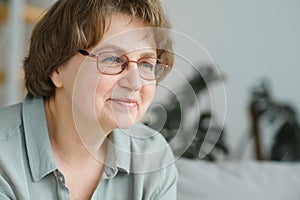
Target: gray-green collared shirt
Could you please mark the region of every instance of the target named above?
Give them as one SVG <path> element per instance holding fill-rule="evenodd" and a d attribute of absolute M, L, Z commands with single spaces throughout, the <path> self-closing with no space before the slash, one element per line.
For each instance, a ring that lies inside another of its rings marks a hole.
<path fill-rule="evenodd" d="M 23 103 L 0 109 L 0 200 L 6 200 L 10 199 L 17 200 L 65 200 L 70 199 L 68 189 L 65 184 L 65 179 L 63 174 L 59 170 L 55 162 L 50 144 L 46 121 L 44 107 L 44 102 L 42 98 L 34 98 L 26 97 Z M 177 170 L 176 170 L 172 153 L 164 139 L 161 135 L 141 124 L 136 124 L 132 128 L 124 130 L 118 129 L 113 131 L 112 136 L 112 145 L 109 145 L 108 152 L 108 160 L 103 172 L 102 177 L 93 195 L 92 200 L 108 199 L 113 200 L 135 200 L 160 199 L 171 200 L 176 199 Z"/>

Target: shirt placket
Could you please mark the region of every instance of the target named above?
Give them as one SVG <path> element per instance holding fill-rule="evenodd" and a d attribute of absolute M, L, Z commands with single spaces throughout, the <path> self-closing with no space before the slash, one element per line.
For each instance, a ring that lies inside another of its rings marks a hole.
<path fill-rule="evenodd" d="M 69 200 L 70 198 L 69 191 L 65 184 L 65 179 L 62 173 L 58 170 L 57 170 L 53 172 L 53 174 L 56 180 L 57 186 L 57 192 L 58 200 Z"/>
<path fill-rule="evenodd" d="M 117 169 L 115 168 L 111 168 L 106 166 L 103 171 L 102 177 L 101 178 L 96 189 L 93 194 L 91 200 L 96 200 L 105 198 L 106 195 L 110 195 L 106 193 L 110 192 L 106 190 L 105 186 L 109 180 L 113 178 L 117 173 Z"/>

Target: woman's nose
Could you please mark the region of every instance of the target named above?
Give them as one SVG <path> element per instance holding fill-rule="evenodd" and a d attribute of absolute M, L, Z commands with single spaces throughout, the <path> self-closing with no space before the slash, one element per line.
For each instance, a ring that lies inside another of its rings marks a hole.
<path fill-rule="evenodd" d="M 127 68 L 124 70 L 123 75 L 121 78 L 119 82 L 120 86 L 127 88 L 128 88 L 135 91 L 140 89 L 142 87 L 143 81 L 140 76 L 137 64 L 137 62 L 133 61 L 129 61 L 128 64 Z"/>

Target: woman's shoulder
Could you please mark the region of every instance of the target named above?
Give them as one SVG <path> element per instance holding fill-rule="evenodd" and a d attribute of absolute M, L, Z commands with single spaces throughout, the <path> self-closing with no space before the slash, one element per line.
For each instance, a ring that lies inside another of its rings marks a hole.
<path fill-rule="evenodd" d="M 136 149 L 134 150 L 141 151 L 145 151 L 143 152 L 150 151 L 156 151 L 160 149 L 161 148 L 168 148 L 169 150 L 169 146 L 166 140 L 162 135 L 161 133 L 155 130 L 154 130 L 147 126 L 141 123 L 137 123 L 129 129 L 126 130 L 126 133 L 130 136 L 132 145 L 136 145 Z"/>
<path fill-rule="evenodd" d="M 136 123 L 134 126 L 126 130 L 126 132 L 130 137 L 130 143 L 131 149 L 130 147 L 132 163 L 132 170 L 136 172 L 149 172 L 159 170 L 173 164 L 175 160 L 173 153 L 169 145 L 163 136 L 159 132 L 152 129 L 140 123 Z"/>
<path fill-rule="evenodd" d="M 22 104 L 20 103 L 17 104 L 5 107 L 0 108 L 0 141 L 1 139 L 2 138 L 7 138 L 11 136 L 19 133 L 19 129 L 22 122 Z"/>

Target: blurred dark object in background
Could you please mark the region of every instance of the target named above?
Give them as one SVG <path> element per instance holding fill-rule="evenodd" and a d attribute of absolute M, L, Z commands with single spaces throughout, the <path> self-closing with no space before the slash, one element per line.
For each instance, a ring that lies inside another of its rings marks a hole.
<path fill-rule="evenodd" d="M 270 90 L 270 85 L 267 80 L 263 80 L 259 85 L 253 88 L 251 99 L 249 105 L 252 124 L 252 136 L 254 137 L 255 143 L 256 159 L 261 160 L 290 161 L 300 161 L 300 129 L 295 110 L 290 104 L 278 102 L 272 98 Z"/>
<path fill-rule="evenodd" d="M 224 80 L 212 66 L 201 66 L 199 69 L 195 70 L 194 76 L 190 78 L 186 84 L 179 88 L 179 95 L 171 94 L 167 102 L 161 102 L 165 105 L 163 106 L 166 117 L 164 125 L 162 125 L 162 120 L 163 112 L 160 107 L 152 109 L 150 115 L 157 117 L 151 117 L 151 123 L 146 123 L 148 126 L 161 132 L 169 143 L 174 138 L 182 137 L 175 142 L 183 144 L 174 149 L 174 153 L 179 152 L 184 157 L 192 159 L 198 158 L 213 161 L 223 159 L 228 153 L 228 149 L 224 137 L 224 131 L 222 126 L 212 122 L 215 115 L 209 110 L 202 113 L 195 113 L 199 109 L 193 109 L 193 107 L 197 106 L 200 102 L 198 98 L 199 94 L 207 90 L 210 83 L 222 81 Z M 193 128 L 186 129 L 184 128 L 185 116 L 190 114 L 197 116 Z M 163 126 L 160 130 L 158 130 L 158 126 Z M 193 93 L 195 95 L 191 95 L 191 88 Z M 193 113 L 187 113 L 192 111 L 190 108 L 192 108 Z"/>
<path fill-rule="evenodd" d="M 211 126 L 212 117 L 212 113 L 205 113 L 201 114 L 198 128 L 197 133 L 193 141 L 187 150 L 184 152 L 183 157 L 191 158 L 191 159 L 195 158 L 199 158 L 210 161 L 223 160 L 225 155 L 226 156 L 229 152 L 225 141 L 224 135 L 225 137 L 224 129 L 223 131 L 222 127 L 216 126 Z"/>

